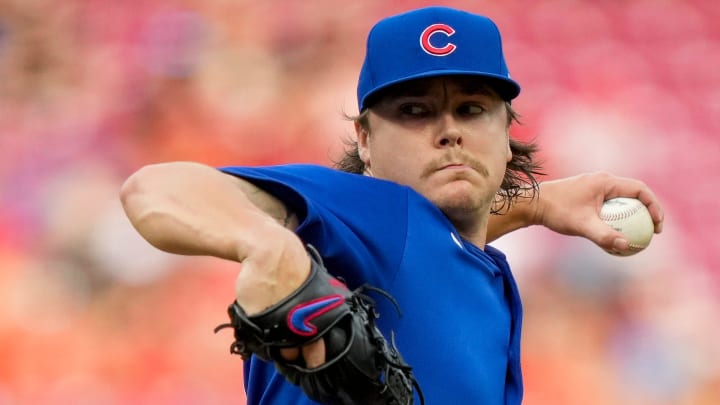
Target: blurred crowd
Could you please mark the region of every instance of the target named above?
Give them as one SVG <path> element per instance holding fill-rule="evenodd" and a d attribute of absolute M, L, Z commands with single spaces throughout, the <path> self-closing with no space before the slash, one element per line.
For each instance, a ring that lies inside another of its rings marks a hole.
<path fill-rule="evenodd" d="M 228 353 L 231 336 L 212 329 L 226 320 L 225 308 L 232 299 L 238 265 L 212 258 L 171 256 L 153 249 L 133 231 L 117 201 L 122 180 L 144 164 L 174 160 L 193 160 L 212 165 L 304 162 L 331 164 L 353 129 L 343 114 L 357 112 L 354 90 L 367 31 L 378 18 L 431 2 L 374 0 L 358 2 L 273 0 L 0 0 L 0 341 L 0 404 L 244 404 L 241 359 Z M 533 227 L 501 238 L 495 244 L 509 253 L 526 307 L 523 354 L 527 405 L 627 404 L 632 405 L 712 405 L 720 403 L 720 238 L 720 221 L 715 202 L 720 193 L 720 24 L 720 3 L 713 0 L 640 0 L 631 2 L 578 0 L 522 1 L 465 1 L 433 1 L 492 16 L 503 32 L 509 68 L 524 91 L 514 104 L 525 124 L 513 129 L 515 137 L 539 141 L 550 178 L 597 170 L 643 179 L 659 194 L 666 210 L 665 229 L 642 254 L 626 258 L 613 257 L 583 239 L 562 237 Z"/>

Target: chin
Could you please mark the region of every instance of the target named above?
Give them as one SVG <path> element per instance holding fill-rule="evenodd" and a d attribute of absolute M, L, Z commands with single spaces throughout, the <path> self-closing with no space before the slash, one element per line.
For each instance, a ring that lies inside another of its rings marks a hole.
<path fill-rule="evenodd" d="M 467 182 L 462 182 L 466 184 L 460 186 L 456 184 L 450 184 L 444 187 L 435 190 L 430 200 L 449 216 L 460 215 L 470 213 L 477 216 L 477 212 L 485 207 L 489 207 L 489 202 L 478 193 L 478 188 Z"/>

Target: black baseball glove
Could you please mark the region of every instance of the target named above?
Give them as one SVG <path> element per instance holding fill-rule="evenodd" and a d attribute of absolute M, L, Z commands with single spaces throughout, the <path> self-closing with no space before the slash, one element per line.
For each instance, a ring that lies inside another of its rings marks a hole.
<path fill-rule="evenodd" d="M 230 347 L 231 353 L 240 355 L 247 360 L 252 353 L 263 360 L 274 362 L 277 369 L 290 382 L 301 387 L 308 397 L 323 404 L 372 404 L 409 405 L 413 403 L 413 388 L 417 389 L 420 401 L 424 404 L 421 392 L 409 365 L 405 363 L 394 344 L 390 345 L 375 325 L 376 313 L 373 300 L 362 293 L 365 289 L 379 290 L 366 286 L 352 292 L 339 280 L 331 276 L 325 268 L 319 255 L 312 246 L 308 246 L 312 263 L 311 275 L 295 292 L 280 302 L 256 315 L 248 316 L 235 301 L 227 308 L 231 323 L 219 325 L 215 331 L 228 327 L 233 328 L 235 340 Z M 307 368 L 302 358 L 290 362 L 280 355 L 280 348 L 297 347 L 324 338 L 326 350 L 326 363 L 316 368 Z"/>

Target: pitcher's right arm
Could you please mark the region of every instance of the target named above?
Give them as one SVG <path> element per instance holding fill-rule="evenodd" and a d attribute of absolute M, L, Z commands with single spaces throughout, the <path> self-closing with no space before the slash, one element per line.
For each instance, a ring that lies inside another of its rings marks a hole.
<path fill-rule="evenodd" d="M 125 211 L 133 226 L 150 244 L 164 251 L 177 254 L 214 256 L 243 263 L 235 284 L 238 303 L 249 313 L 259 312 L 293 292 L 309 276 L 310 262 L 303 244 L 293 231 L 299 220 L 282 202 L 248 182 L 205 165 L 189 162 L 173 162 L 145 166 L 130 176 L 123 185 L 120 196 Z"/>

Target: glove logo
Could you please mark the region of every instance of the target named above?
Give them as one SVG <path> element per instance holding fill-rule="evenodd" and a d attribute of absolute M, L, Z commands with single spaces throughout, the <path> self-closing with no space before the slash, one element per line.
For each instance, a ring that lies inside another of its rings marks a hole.
<path fill-rule="evenodd" d="M 446 56 L 454 52 L 457 47 L 456 45 L 450 42 L 441 47 L 437 47 L 430 42 L 430 39 L 436 34 L 443 34 L 448 37 L 449 37 L 455 34 L 455 30 L 447 24 L 434 24 L 427 27 L 422 33 L 420 37 L 420 44 L 422 49 L 427 53 L 433 56 Z"/>
<path fill-rule="evenodd" d="M 289 329 L 294 333 L 301 336 L 312 336 L 316 334 L 317 330 L 316 326 L 310 323 L 310 321 L 336 308 L 344 303 L 344 297 L 337 294 L 316 299 L 296 306 L 288 313 L 287 322 Z"/>

